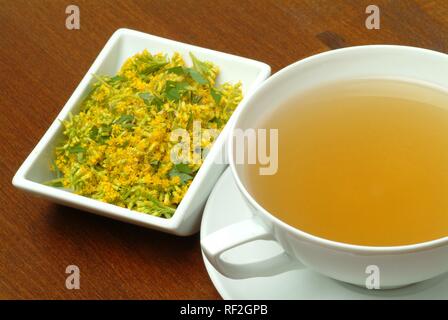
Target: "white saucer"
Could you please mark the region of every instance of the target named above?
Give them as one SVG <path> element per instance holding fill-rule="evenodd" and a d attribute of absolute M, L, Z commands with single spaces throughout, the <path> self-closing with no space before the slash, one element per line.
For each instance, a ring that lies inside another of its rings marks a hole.
<path fill-rule="evenodd" d="M 399 289 L 389 290 L 368 290 L 333 280 L 307 269 L 301 269 L 287 272 L 276 276 L 261 278 L 255 278 L 240 280 L 229 279 L 220 274 L 203 255 L 206 268 L 213 283 L 220 294 L 225 299 L 448 299 L 448 274 L 424 282 Z M 251 214 L 234 182 L 229 167 L 220 178 L 209 198 L 204 211 L 201 228 L 201 238 L 221 228 L 249 217 Z M 276 243 L 265 241 L 256 241 L 226 252 L 224 258 L 236 263 L 253 261 L 276 254 L 281 250 Z"/>

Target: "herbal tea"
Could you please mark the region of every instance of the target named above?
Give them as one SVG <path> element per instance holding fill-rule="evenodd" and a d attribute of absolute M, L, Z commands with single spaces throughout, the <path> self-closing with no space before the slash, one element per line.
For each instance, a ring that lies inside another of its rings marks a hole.
<path fill-rule="evenodd" d="M 273 175 L 259 175 L 259 165 L 246 165 L 245 171 L 248 190 L 261 205 L 278 218 L 301 230 L 326 239 L 353 244 L 373 246 L 388 246 L 413 244 L 448 236 L 448 93 L 426 84 L 401 80 L 365 79 L 331 84 L 314 89 L 298 96 L 281 106 L 259 123 L 259 128 L 278 129 L 278 172 Z"/>

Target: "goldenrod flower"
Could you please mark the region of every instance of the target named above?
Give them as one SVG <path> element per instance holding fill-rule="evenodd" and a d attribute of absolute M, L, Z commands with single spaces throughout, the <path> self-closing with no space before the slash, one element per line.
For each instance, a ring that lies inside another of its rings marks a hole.
<path fill-rule="evenodd" d="M 176 53 L 169 59 L 163 54 L 152 55 L 145 49 L 126 61 L 116 76 L 95 76 L 98 80 L 93 86 L 92 91 L 82 103 L 80 112 L 76 115 L 72 115 L 64 123 L 64 140 L 55 151 L 55 160 L 52 167 L 58 177 L 48 183 L 52 185 L 68 188 L 81 195 L 153 215 L 170 218 L 186 192 L 202 162 L 174 165 L 171 161 L 170 152 L 175 142 L 170 141 L 170 133 L 179 128 L 186 129 L 193 138 L 193 123 L 200 120 L 202 129 L 216 129 L 221 130 L 242 98 L 241 84 L 224 84 L 216 88 L 216 78 L 219 73 L 218 67 L 209 62 L 202 62 L 192 55 L 193 67 L 187 67 L 181 55 Z M 201 139 L 199 148 L 208 149 L 212 143 L 209 139 Z"/>

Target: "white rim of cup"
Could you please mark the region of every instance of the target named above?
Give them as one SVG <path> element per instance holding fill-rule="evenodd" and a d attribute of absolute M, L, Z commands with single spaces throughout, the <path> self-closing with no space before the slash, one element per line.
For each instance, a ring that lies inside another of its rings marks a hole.
<path fill-rule="evenodd" d="M 327 239 L 314 235 L 293 227 L 267 211 L 258 203 L 246 189 L 241 180 L 237 172 L 234 161 L 233 148 L 234 143 L 233 140 L 234 132 L 241 120 L 241 113 L 247 109 L 245 105 L 240 111 L 230 129 L 229 146 L 228 150 L 229 162 L 233 176 L 239 189 L 249 201 L 255 209 L 261 212 L 273 222 L 278 224 L 289 231 L 311 241 L 324 246 L 359 253 L 370 254 L 390 254 L 420 251 L 442 246 L 447 244 L 448 240 L 448 236 L 432 240 L 414 244 L 394 246 L 368 246 L 345 243 Z M 261 84 L 245 102 L 246 105 L 251 103 L 251 101 L 263 91 L 268 89 L 274 81 L 302 65 L 324 57 L 343 54 L 348 51 L 354 51 L 378 49 L 400 50 L 411 51 L 434 55 L 442 56 L 448 58 L 446 54 L 428 49 L 409 46 L 393 45 L 382 44 L 384 45 L 373 45 L 355 46 L 332 50 L 310 56 L 287 66 L 274 74 Z"/>

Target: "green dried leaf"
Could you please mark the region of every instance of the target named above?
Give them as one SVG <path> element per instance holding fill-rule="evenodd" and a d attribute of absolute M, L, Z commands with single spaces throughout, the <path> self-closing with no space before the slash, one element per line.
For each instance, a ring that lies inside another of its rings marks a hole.
<path fill-rule="evenodd" d="M 134 121 L 134 116 L 132 115 L 123 115 L 118 118 L 118 119 L 113 122 L 116 124 L 125 124 L 130 123 Z"/>
<path fill-rule="evenodd" d="M 188 181 L 193 179 L 193 175 L 192 177 L 193 172 L 190 167 L 186 164 L 180 163 L 181 164 L 177 164 L 170 170 L 169 175 L 171 177 L 177 176 L 179 177 L 182 184 L 183 184 Z"/>
<path fill-rule="evenodd" d="M 151 93 L 147 92 L 142 92 L 137 95 L 144 101 L 146 105 L 150 106 L 153 98 L 154 97 Z"/>
<path fill-rule="evenodd" d="M 192 89 L 186 81 L 178 82 L 172 81 L 168 81 L 166 82 L 165 93 L 166 97 L 170 100 L 178 101 L 181 97 L 181 96 L 186 90 L 191 89 Z"/>
<path fill-rule="evenodd" d="M 167 69 L 168 72 L 177 74 L 178 75 L 188 75 L 195 81 L 201 85 L 204 85 L 209 83 L 207 79 L 199 72 L 193 68 L 189 68 L 180 66 L 178 66 Z"/>
<path fill-rule="evenodd" d="M 177 176 L 181 179 L 180 180 L 181 184 L 185 184 L 188 181 L 193 179 L 193 177 L 187 174 L 178 172 L 174 172 L 176 173 L 170 173 L 170 177 Z"/>
<path fill-rule="evenodd" d="M 112 130 L 111 126 L 106 124 L 102 124 L 99 129 L 99 132 L 101 136 L 109 136 Z"/>
<path fill-rule="evenodd" d="M 208 75 L 210 71 L 209 67 L 205 62 L 201 61 L 198 59 L 196 57 L 192 52 L 189 53 L 193 63 L 193 67 L 195 70 L 203 75 Z"/>
<path fill-rule="evenodd" d="M 192 170 L 187 164 L 181 163 L 177 164 L 173 167 L 178 171 L 184 173 L 191 174 L 192 172 Z"/>
<path fill-rule="evenodd" d="M 160 111 L 160 107 L 163 105 L 163 101 L 159 98 L 155 96 L 148 92 L 143 92 L 138 94 L 140 98 L 144 101 L 147 106 L 151 106 L 153 105 L 157 106 Z"/>
<path fill-rule="evenodd" d="M 148 194 L 146 195 L 147 199 L 152 202 L 152 207 L 148 209 L 153 215 L 157 213 L 159 213 L 163 215 L 167 218 L 169 218 L 174 214 L 175 210 L 175 208 L 170 207 L 163 204 L 155 198 Z"/>
<path fill-rule="evenodd" d="M 96 139 L 98 135 L 99 129 L 95 126 L 93 127 L 92 127 L 90 131 L 89 136 L 92 140 L 96 140 Z"/>
<path fill-rule="evenodd" d="M 107 82 L 113 86 L 118 84 L 124 81 L 126 81 L 126 78 L 125 77 L 120 75 L 116 75 L 116 76 L 111 77 Z"/>
<path fill-rule="evenodd" d="M 185 74 L 185 70 L 184 70 L 185 68 L 181 66 L 177 66 L 170 68 L 166 70 L 167 72 L 172 73 L 179 75 L 181 75 Z"/>
<path fill-rule="evenodd" d="M 222 93 L 216 89 L 215 88 L 211 88 L 210 91 L 211 95 L 213 98 L 216 104 L 219 104 L 222 98 Z"/>
<path fill-rule="evenodd" d="M 112 77 L 109 79 L 113 82 L 123 81 L 127 79 L 123 76 L 120 75 L 116 75 Z"/>
<path fill-rule="evenodd" d="M 70 147 L 69 149 L 69 153 L 74 154 L 78 153 L 82 153 L 86 152 L 86 149 L 78 145 L 79 146 Z"/>
<path fill-rule="evenodd" d="M 193 100 L 191 101 L 195 104 L 201 103 L 199 102 L 201 101 L 203 97 L 201 96 L 193 95 L 191 100 Z"/>
<path fill-rule="evenodd" d="M 57 179 L 58 177 L 58 179 L 63 177 L 63 175 L 61 171 L 59 169 L 54 160 L 52 160 L 51 163 L 51 167 L 52 171 L 56 172 L 55 173 Z"/>
<path fill-rule="evenodd" d="M 205 85 L 209 83 L 207 79 L 200 73 L 194 69 L 190 68 L 188 68 L 188 72 L 189 74 L 192 78 L 194 80 L 201 85 Z"/>
<path fill-rule="evenodd" d="M 143 59 L 143 63 L 145 66 L 141 72 L 141 74 L 146 75 L 148 75 L 157 71 L 164 67 L 164 66 L 168 64 L 167 58 L 163 57 L 159 57 L 149 56 L 151 57 L 146 57 Z"/>

